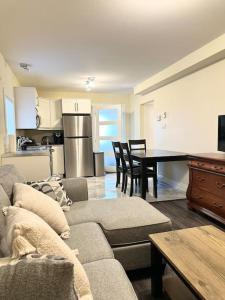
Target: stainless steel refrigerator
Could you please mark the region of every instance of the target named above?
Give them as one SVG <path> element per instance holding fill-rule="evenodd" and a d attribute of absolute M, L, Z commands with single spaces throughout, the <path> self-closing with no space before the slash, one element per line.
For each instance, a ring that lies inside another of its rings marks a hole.
<path fill-rule="evenodd" d="M 90 176 L 94 176 L 93 157 L 92 129 L 92 120 L 90 115 L 74 115 L 64 114 L 63 117 L 64 141 L 65 165 L 65 172 L 67 178 L 73 177 Z"/>

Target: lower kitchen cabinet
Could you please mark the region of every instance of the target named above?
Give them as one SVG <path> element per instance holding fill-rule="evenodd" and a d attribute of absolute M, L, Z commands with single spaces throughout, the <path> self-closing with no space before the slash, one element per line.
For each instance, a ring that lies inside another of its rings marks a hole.
<path fill-rule="evenodd" d="M 53 151 L 54 150 L 52 154 L 53 164 L 53 173 L 54 175 L 58 175 L 62 176 L 65 172 L 64 165 L 64 146 L 62 145 L 56 145 L 52 146 Z"/>
<path fill-rule="evenodd" d="M 23 177 L 24 177 L 25 181 L 35 181 L 47 179 L 50 175 L 50 157 L 48 154 L 44 155 L 22 155 L 18 154 L 18 155 L 9 153 L 2 156 L 2 165 L 11 164 L 15 166 Z"/>

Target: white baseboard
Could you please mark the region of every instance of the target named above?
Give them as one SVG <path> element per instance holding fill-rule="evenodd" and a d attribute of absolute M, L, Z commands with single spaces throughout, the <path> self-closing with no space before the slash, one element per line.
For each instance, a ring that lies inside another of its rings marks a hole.
<path fill-rule="evenodd" d="M 168 184 L 174 188 L 180 190 L 184 192 L 186 192 L 187 188 L 187 184 L 183 183 L 185 182 L 180 182 L 174 181 L 168 178 L 163 176 L 164 175 L 158 175 L 158 178 L 162 181 Z"/>

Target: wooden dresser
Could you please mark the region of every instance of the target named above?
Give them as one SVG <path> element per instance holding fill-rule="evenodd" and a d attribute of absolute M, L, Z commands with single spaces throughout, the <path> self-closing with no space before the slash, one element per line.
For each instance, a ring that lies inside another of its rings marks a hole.
<path fill-rule="evenodd" d="M 202 154 L 192 155 L 188 157 L 189 159 L 188 165 L 189 169 L 189 184 L 187 192 L 188 207 L 202 212 L 225 224 L 225 154 L 209 153 Z"/>

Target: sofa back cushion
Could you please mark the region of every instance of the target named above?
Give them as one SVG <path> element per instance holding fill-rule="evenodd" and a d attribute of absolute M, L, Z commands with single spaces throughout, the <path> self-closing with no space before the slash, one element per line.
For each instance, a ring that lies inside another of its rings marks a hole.
<path fill-rule="evenodd" d="M 25 209 L 13 206 L 4 209 L 4 212 L 6 220 L 6 232 L 5 239 L 12 257 L 19 258 L 29 253 L 36 252 L 42 255 L 53 255 L 65 257 L 74 264 L 74 286 L 79 300 L 92 300 L 92 296 L 89 281 L 83 267 L 77 258 L 75 254 L 56 233 L 45 221 L 35 214 Z"/>
<path fill-rule="evenodd" d="M 44 220 L 59 234 L 60 234 L 63 239 L 69 238 L 70 228 L 68 224 L 65 216 L 58 202 L 53 199 L 47 195 L 37 190 L 26 184 L 16 183 L 14 186 L 13 192 L 14 196 L 13 201 L 15 206 L 19 207 L 24 208 L 38 215 Z"/>
<path fill-rule="evenodd" d="M 1 239 L 2 238 L 4 234 L 5 218 L 3 214 L 2 213 L 2 208 L 6 206 L 9 206 L 10 205 L 10 201 L 8 196 L 2 186 L 0 184 L 0 241 Z M 1 258 L 1 254 L 0 252 L 0 256 Z"/>
<path fill-rule="evenodd" d="M 17 170 L 14 165 L 5 165 L 0 167 L 0 185 L 1 185 L 11 201 L 12 201 L 13 195 L 13 187 L 15 183 L 20 183 L 24 182 L 24 178 L 21 176 Z"/>

